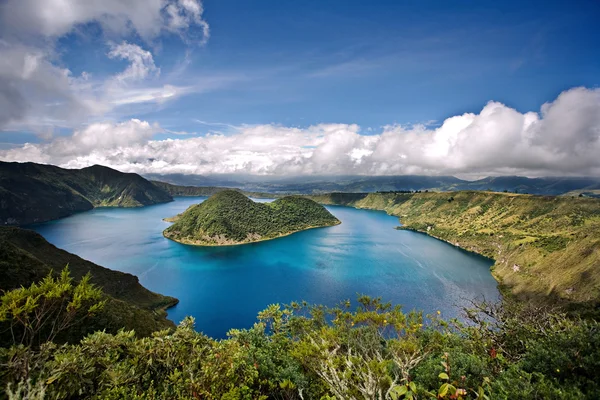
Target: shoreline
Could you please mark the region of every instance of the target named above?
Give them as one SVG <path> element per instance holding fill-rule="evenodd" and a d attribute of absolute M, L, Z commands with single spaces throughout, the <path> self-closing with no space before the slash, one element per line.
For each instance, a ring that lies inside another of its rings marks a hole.
<path fill-rule="evenodd" d="M 175 306 L 179 304 L 180 300 L 177 298 L 171 296 L 163 295 L 163 296 L 171 298 L 171 300 L 167 302 L 166 303 L 166 304 L 151 308 L 153 309 L 151 310 L 159 316 L 166 319 L 168 321 L 172 322 L 176 327 L 177 323 L 178 322 L 172 321 L 172 320 L 168 318 L 168 310 Z"/>
<path fill-rule="evenodd" d="M 325 205 L 347 207 L 359 210 L 384 211 L 388 215 L 397 218 L 400 225 L 393 228 L 396 230 L 400 230 L 409 231 L 425 235 L 432 238 L 446 243 L 463 251 L 474 254 L 478 256 L 483 257 L 493 262 L 489 269 L 490 273 L 498 285 L 499 291 L 502 298 L 506 297 L 506 293 L 500 289 L 506 287 L 499 276 L 495 272 L 495 268 L 497 264 L 497 260 L 495 258 L 489 257 L 479 252 L 461 246 L 459 242 L 457 246 L 457 244 L 445 239 L 440 238 L 426 231 L 413 228 L 402 225 L 401 216 L 395 215 L 384 209 L 379 208 L 363 207 L 348 204 L 344 205 L 345 204 L 319 203 L 320 204 Z M 511 295 L 515 295 L 511 293 Z"/>
<path fill-rule="evenodd" d="M 168 239 L 180 244 L 199 247 L 219 247 L 238 246 L 248 244 L 264 242 L 284 237 L 289 236 L 296 233 L 313 229 L 323 228 L 335 226 L 340 225 L 342 222 L 338 220 L 338 222 L 334 224 L 329 225 L 313 226 L 268 238 L 262 238 L 257 240 L 240 242 L 239 243 L 217 244 L 202 244 L 185 241 L 169 237 L 165 235 L 165 230 L 163 230 L 162 234 L 164 238 Z"/>

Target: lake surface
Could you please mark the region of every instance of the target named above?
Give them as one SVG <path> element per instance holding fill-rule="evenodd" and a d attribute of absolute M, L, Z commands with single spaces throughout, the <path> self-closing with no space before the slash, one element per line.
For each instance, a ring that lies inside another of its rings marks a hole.
<path fill-rule="evenodd" d="M 492 261 L 419 233 L 395 230 L 399 220 L 382 212 L 336 206 L 326 207 L 343 223 L 337 226 L 308 230 L 275 240 L 238 246 L 216 247 L 199 247 L 183 245 L 164 238 L 161 232 L 169 225 L 161 219 L 172 216 L 205 199 L 197 197 L 178 197 L 174 202 L 135 209 L 102 208 L 31 227 L 57 246 L 103 266 L 137 275 L 143 285 L 153 291 L 177 297 L 181 303 L 168 311 L 169 318 L 177 323 L 187 315 L 195 316 L 197 329 L 211 336 L 222 338 L 230 328 L 248 328 L 255 322 L 257 313 L 270 304 L 304 300 L 333 306 L 344 300 L 355 300 L 358 294 L 381 296 L 383 300 L 403 305 L 405 310 L 421 309 L 428 313 L 440 310 L 445 317 L 460 316 L 460 308 L 472 299 L 499 299 L 496 283 L 489 271 Z"/>

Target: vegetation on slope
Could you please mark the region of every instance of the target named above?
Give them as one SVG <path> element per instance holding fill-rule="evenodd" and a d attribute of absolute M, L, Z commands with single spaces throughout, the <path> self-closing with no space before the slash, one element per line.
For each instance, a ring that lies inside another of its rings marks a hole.
<path fill-rule="evenodd" d="M 155 185 L 168 193 L 172 196 L 211 196 L 221 191 L 228 190 L 237 190 L 228 187 L 206 186 L 181 186 L 159 181 L 150 181 Z M 268 193 L 243 191 L 239 190 L 242 193 L 247 196 L 257 198 L 270 198 L 279 197 L 279 195 Z"/>
<path fill-rule="evenodd" d="M 275 238 L 305 229 L 335 225 L 341 223 L 332 214 L 319 204 L 309 199 L 292 196 L 284 197 L 270 203 L 256 203 L 238 191 L 226 190 L 217 193 L 202 203 L 190 207 L 183 213 L 175 218 L 175 223 L 164 231 L 164 237 L 187 244 L 204 245 L 226 245 L 246 243 Z"/>
<path fill-rule="evenodd" d="M 98 165 L 77 170 L 63 169 L 55 166 L 30 163 L 12 163 L 0 162 L 0 225 L 22 225 L 62 218 L 77 212 L 89 210 L 95 207 L 134 207 L 172 201 L 172 197 L 168 193 L 136 174 L 128 174 Z"/>
<path fill-rule="evenodd" d="M 105 329 L 110 332 L 117 332 L 120 328 L 133 329 L 141 335 L 148 335 L 155 330 L 172 327 L 173 323 L 166 319 L 165 308 L 175 304 L 177 299 L 152 292 L 140 285 L 137 276 L 104 268 L 58 248 L 49 243 L 40 235 L 33 231 L 10 227 L 0 227 L 0 290 L 9 290 L 31 285 L 41 280 L 50 273 L 58 275 L 67 264 L 71 274 L 76 282 L 81 281 L 86 274 L 90 273 L 90 283 L 102 288 L 107 297 L 107 303 L 103 310 L 85 324 L 71 329 L 72 337 L 79 338 L 98 329 Z M 5 340 L 6 332 L 1 332 L 0 340 Z"/>
<path fill-rule="evenodd" d="M 317 201 L 327 204 L 344 204 L 362 208 L 380 209 L 399 217 L 404 228 L 423 232 L 451 243 L 494 259 L 493 274 L 515 294 L 524 297 L 549 297 L 580 303 L 597 303 L 600 299 L 600 200 L 587 198 L 555 197 L 483 192 L 453 192 L 449 193 L 424 193 L 402 194 L 393 193 L 349 194 L 335 194 L 311 197 Z"/>
<path fill-rule="evenodd" d="M 193 319 L 187 318 L 175 331 L 162 330 L 147 338 L 136 338 L 134 332 L 122 331 L 116 334 L 97 332 L 74 344 L 59 346 L 49 342 L 41 346 L 14 345 L 0 350 L 0 382 L 11 398 L 43 399 L 222 399 L 226 400 L 275 399 L 369 400 L 430 399 L 591 399 L 600 397 L 597 372 L 600 368 L 600 325 L 595 321 L 572 320 L 544 309 L 484 306 L 469 312 L 471 323 L 467 325 L 446 321 L 437 316 L 425 318 L 419 313 L 404 314 L 401 309 L 367 297 L 360 297 L 357 311 L 350 311 L 349 303 L 333 309 L 296 303 L 285 307 L 274 304 L 259 314 L 257 323 L 248 330 L 230 330 L 228 340 L 214 340 L 193 330 Z M 58 291 L 71 304 L 77 291 L 83 294 L 76 310 L 91 313 L 98 308 L 94 288 L 86 287 L 82 290 L 66 288 Z M 6 300 L 21 295 L 17 293 L 3 297 L 0 306 L 0 318 L 10 319 L 18 325 L 11 312 L 15 310 Z M 46 299 L 58 286 L 50 281 L 31 290 Z M 24 316 L 34 315 L 37 307 L 32 307 Z"/>

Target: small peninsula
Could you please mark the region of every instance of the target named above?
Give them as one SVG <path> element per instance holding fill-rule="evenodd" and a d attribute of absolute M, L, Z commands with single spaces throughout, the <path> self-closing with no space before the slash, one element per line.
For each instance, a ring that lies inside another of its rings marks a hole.
<path fill-rule="evenodd" d="M 270 203 L 256 203 L 238 191 L 232 190 L 225 190 L 215 194 L 202 203 L 191 206 L 184 213 L 166 220 L 175 221 L 173 225 L 163 231 L 163 235 L 167 238 L 185 244 L 204 246 L 213 246 L 232 245 L 249 243 L 272 239 L 312 228 L 337 225 L 341 222 L 321 205 L 310 199 L 294 196 L 289 196 L 278 199 Z"/>

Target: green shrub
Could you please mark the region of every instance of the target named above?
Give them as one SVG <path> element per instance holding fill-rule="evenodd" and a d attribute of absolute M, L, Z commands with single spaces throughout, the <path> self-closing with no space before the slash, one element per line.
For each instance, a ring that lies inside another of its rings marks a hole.
<path fill-rule="evenodd" d="M 0 380 L 10 398 L 93 399 L 335 399 L 598 399 L 600 391 L 596 374 L 600 367 L 600 327 L 597 321 L 574 318 L 550 310 L 506 302 L 500 305 L 476 304 L 467 314 L 468 324 L 403 311 L 398 307 L 362 295 L 355 311 L 348 302 L 334 308 L 294 303 L 288 306 L 272 305 L 258 315 L 258 321 L 251 329 L 231 330 L 227 340 L 215 340 L 195 331 L 193 319 L 188 317 L 176 329 L 159 331 L 149 337 L 139 338 L 130 330 L 115 334 L 97 332 L 74 344 L 57 345 L 49 341 L 40 345 L 18 344 L 0 350 Z M 22 289 L 4 294 L 5 317 L 17 322 L 24 315 L 16 310 L 23 308 L 32 316 L 43 304 L 35 301 L 42 286 L 47 298 L 59 288 L 72 294 L 55 315 L 69 311 L 77 301 L 79 293 L 94 293 L 85 298 L 91 302 L 80 309 L 89 312 L 98 294 L 95 288 L 73 289 L 66 271 L 59 280 L 46 281 L 30 289 L 29 295 Z M 21 300 L 16 308 L 5 302 L 12 298 Z"/>

